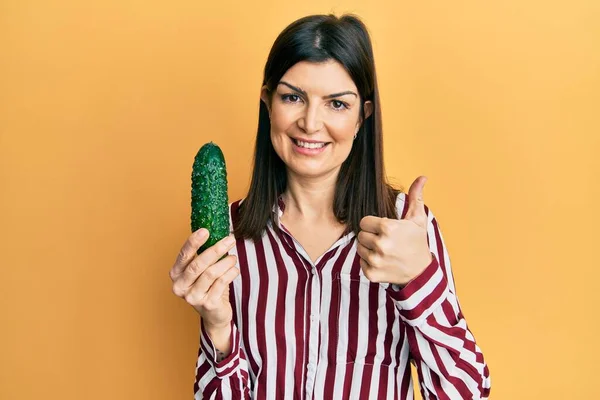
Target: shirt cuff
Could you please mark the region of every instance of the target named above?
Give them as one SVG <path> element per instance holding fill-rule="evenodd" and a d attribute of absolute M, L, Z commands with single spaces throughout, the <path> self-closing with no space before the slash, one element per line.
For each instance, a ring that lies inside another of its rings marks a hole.
<path fill-rule="evenodd" d="M 395 302 L 399 310 L 402 319 L 412 326 L 416 326 L 422 323 L 447 297 L 449 289 L 448 282 L 442 269 L 434 253 L 432 253 L 433 258 L 431 262 L 421 274 L 415 278 L 402 288 L 394 284 L 390 285 L 386 290 L 388 294 Z"/>
<path fill-rule="evenodd" d="M 217 378 L 222 379 L 228 377 L 234 373 L 239 366 L 240 360 L 240 346 L 239 333 L 235 324 L 231 322 L 230 344 L 231 352 L 226 358 L 220 361 L 217 361 L 217 350 L 213 342 L 208 334 L 201 319 L 201 346 L 203 351 L 212 367 L 214 368 Z"/>

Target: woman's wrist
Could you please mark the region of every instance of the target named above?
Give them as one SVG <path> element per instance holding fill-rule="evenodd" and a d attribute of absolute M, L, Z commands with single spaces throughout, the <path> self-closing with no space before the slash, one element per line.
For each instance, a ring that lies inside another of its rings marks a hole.
<path fill-rule="evenodd" d="M 212 342 L 217 352 L 215 355 L 217 362 L 221 361 L 229 355 L 231 351 L 231 345 L 230 341 L 231 331 L 231 323 L 223 326 L 212 326 L 205 323 L 205 330 Z"/>

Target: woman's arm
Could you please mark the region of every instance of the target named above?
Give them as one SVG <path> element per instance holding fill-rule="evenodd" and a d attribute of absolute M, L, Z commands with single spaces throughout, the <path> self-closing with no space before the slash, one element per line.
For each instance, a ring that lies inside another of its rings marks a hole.
<path fill-rule="evenodd" d="M 216 398 L 229 399 L 250 399 L 251 395 L 247 361 L 244 353 L 240 346 L 240 335 L 234 322 L 232 320 L 228 346 L 231 351 L 224 357 L 219 354 L 219 350 L 215 345 L 202 322 L 201 325 L 200 349 L 196 367 L 196 377 L 194 387 L 195 400 Z"/>
<path fill-rule="evenodd" d="M 434 261 L 418 276 L 401 289 L 396 285 L 390 285 L 387 292 L 394 300 L 402 318 L 407 326 L 407 334 L 411 355 L 417 368 L 422 392 L 424 398 L 477 399 L 485 399 L 489 396 L 490 386 L 489 371 L 481 351 L 468 327 L 457 298 L 449 257 L 437 222 L 430 210 L 426 208 L 428 219 L 428 242 Z"/>

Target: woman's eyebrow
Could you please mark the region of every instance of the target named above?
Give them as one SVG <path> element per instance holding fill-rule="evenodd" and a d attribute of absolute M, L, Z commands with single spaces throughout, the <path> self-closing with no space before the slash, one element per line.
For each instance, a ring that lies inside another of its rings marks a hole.
<path fill-rule="evenodd" d="M 353 95 L 357 97 L 359 96 L 354 92 L 352 91 L 345 91 L 343 92 L 336 93 L 325 96 L 324 95 L 324 99 L 329 99 L 339 97 L 345 95 Z M 280 81 L 279 84 L 282 84 L 306 96 L 307 94 L 305 91 L 298 87 L 292 85 L 284 81 Z"/>

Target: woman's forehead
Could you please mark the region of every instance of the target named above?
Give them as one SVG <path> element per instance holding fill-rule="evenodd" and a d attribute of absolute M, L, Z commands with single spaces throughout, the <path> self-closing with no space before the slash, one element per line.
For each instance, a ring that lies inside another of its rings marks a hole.
<path fill-rule="evenodd" d="M 349 74 L 341 64 L 333 59 L 328 61 L 319 63 L 306 61 L 302 61 L 297 63 L 288 69 L 281 79 L 282 80 L 308 93 L 312 93 L 320 95 L 325 95 L 351 90 L 356 92 L 357 88 Z"/>

